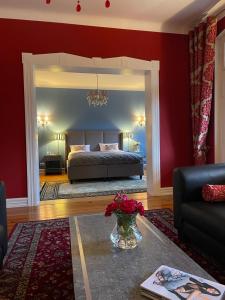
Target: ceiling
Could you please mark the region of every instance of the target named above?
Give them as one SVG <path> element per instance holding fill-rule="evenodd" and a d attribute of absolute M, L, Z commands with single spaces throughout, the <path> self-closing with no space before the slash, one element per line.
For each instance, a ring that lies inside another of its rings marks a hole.
<path fill-rule="evenodd" d="M 52 0 L 52 5 L 46 5 L 44 0 L 0 0 L 0 17 L 6 18 L 19 19 L 39 20 L 44 21 L 68 23 L 97 26 L 119 28 L 125 28 L 141 30 L 171 32 L 186 33 L 190 27 L 206 13 L 210 9 L 216 4 L 225 1 L 221 0 L 121 0 L 111 0 L 111 7 L 106 9 L 104 5 L 105 0 L 80 0 L 82 8 L 81 12 L 77 13 L 74 8 L 77 2 L 76 0 Z"/>
<path fill-rule="evenodd" d="M 69 72 L 62 70 L 56 66 L 54 66 L 48 70 L 39 69 L 35 70 L 35 74 L 34 79 L 36 87 L 47 88 L 54 88 L 77 89 L 97 89 L 97 75 L 92 73 L 77 73 Z M 145 79 L 144 75 L 122 74 L 102 74 L 98 73 L 98 85 L 99 89 L 104 90 L 112 90 L 135 91 L 145 91 Z"/>

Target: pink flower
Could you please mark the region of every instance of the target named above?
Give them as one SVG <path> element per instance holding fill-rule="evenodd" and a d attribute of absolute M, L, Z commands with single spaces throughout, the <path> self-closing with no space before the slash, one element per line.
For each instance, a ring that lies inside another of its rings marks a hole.
<path fill-rule="evenodd" d="M 114 198 L 114 201 L 119 201 L 128 200 L 128 198 L 126 194 L 119 193 L 118 192 Z"/>
<path fill-rule="evenodd" d="M 131 199 L 129 200 L 125 200 L 121 202 L 119 207 L 122 212 L 129 214 L 135 213 L 137 208 L 137 201 Z"/>
<path fill-rule="evenodd" d="M 144 214 L 144 208 L 142 203 L 137 201 L 133 199 L 128 199 L 128 197 L 126 194 L 118 193 L 117 193 L 115 197 L 113 202 L 107 205 L 105 212 L 105 216 L 111 216 L 113 212 L 114 213 L 118 213 L 131 214 L 138 213 L 143 216 Z"/>
<path fill-rule="evenodd" d="M 114 201 L 114 202 L 111 203 L 106 207 L 105 216 L 111 216 L 113 212 L 115 212 L 118 208 L 118 203 Z"/>
<path fill-rule="evenodd" d="M 144 207 L 142 203 L 140 202 L 138 202 L 137 205 L 137 209 L 140 215 L 143 216 L 144 214 Z"/>
<path fill-rule="evenodd" d="M 122 198 L 121 196 L 122 200 L 128 200 L 128 196 L 126 194 L 122 194 Z"/>
<path fill-rule="evenodd" d="M 115 196 L 114 199 L 114 201 L 116 201 L 120 199 L 122 194 L 118 192 Z"/>

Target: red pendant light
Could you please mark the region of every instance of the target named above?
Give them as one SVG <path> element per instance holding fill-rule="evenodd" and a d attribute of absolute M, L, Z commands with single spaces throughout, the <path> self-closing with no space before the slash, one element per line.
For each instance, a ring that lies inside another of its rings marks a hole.
<path fill-rule="evenodd" d="M 76 3 L 75 10 L 78 12 L 80 12 L 82 8 L 80 2 L 80 0 L 77 0 L 77 5 Z M 107 8 L 111 7 L 109 6 L 111 5 L 110 0 L 105 0 L 105 7 Z M 45 0 L 45 3 L 48 5 L 52 3 L 52 0 Z"/>
<path fill-rule="evenodd" d="M 77 1 L 76 10 L 78 12 L 82 11 L 81 10 L 80 0 L 79 2 L 79 0 Z"/>
<path fill-rule="evenodd" d="M 111 1 L 107 0 L 105 2 L 105 7 L 108 8 L 110 7 L 110 2 Z"/>

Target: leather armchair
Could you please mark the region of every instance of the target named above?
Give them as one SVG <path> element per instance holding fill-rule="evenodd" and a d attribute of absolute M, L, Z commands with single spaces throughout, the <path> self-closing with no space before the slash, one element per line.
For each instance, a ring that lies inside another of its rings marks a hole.
<path fill-rule="evenodd" d="M 3 261 L 3 259 L 7 251 L 8 244 L 7 225 L 7 218 L 6 205 L 5 186 L 3 182 L 0 182 L 0 266 L 2 265 Z"/>
<path fill-rule="evenodd" d="M 209 165 L 179 168 L 175 169 L 173 175 L 173 184 L 174 190 L 173 194 L 174 210 L 174 224 L 178 231 L 179 237 L 195 245 L 209 254 L 219 257 L 222 261 L 225 260 L 224 254 L 225 252 L 225 202 L 215 203 L 211 203 L 205 202 L 202 198 L 202 188 L 204 184 L 225 184 L 225 164 L 211 164 Z"/>

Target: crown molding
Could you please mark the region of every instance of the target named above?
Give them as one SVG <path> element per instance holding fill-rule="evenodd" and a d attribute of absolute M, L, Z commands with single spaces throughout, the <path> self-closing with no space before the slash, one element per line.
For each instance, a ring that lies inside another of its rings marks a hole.
<path fill-rule="evenodd" d="M 122 29 L 144 31 L 169 33 L 184 34 L 188 34 L 188 28 L 179 24 L 169 24 L 157 22 L 143 21 L 131 19 L 104 17 L 85 15 L 77 15 L 73 13 L 68 14 L 58 13 L 51 12 L 47 10 L 45 12 L 37 10 L 2 8 L 0 10 L 0 18 L 7 19 L 13 19 L 24 20 L 37 21 L 50 22 L 90 26 L 105 27 L 109 28 Z"/>

